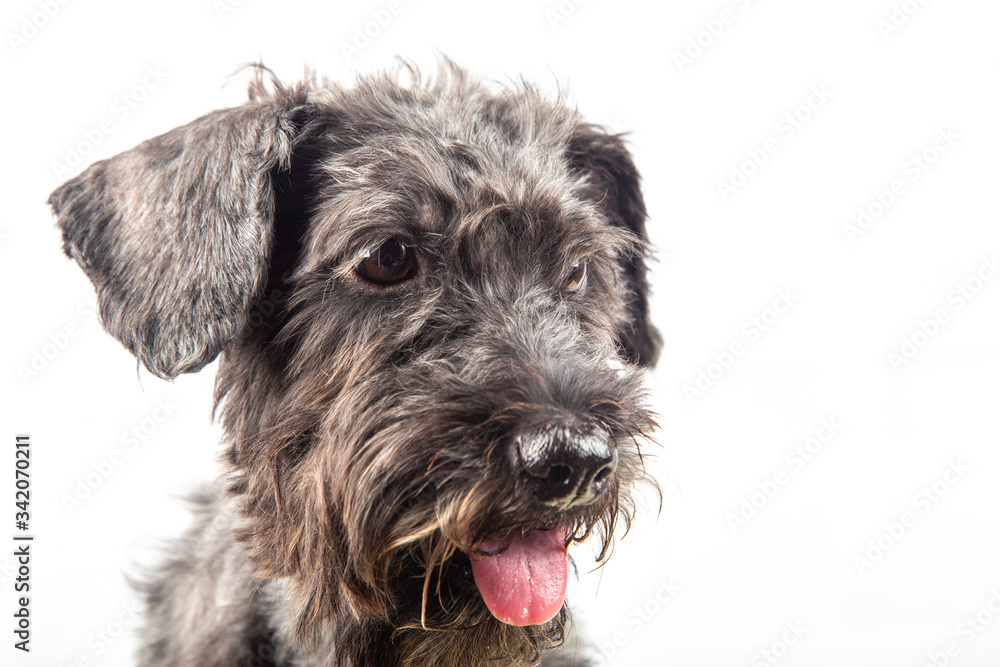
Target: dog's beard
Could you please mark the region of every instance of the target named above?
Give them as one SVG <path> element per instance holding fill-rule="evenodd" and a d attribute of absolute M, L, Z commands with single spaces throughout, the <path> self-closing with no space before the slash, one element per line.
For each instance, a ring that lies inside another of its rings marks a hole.
<path fill-rule="evenodd" d="M 484 444 L 480 456 L 468 457 L 466 440 L 457 441 L 441 419 L 418 428 L 412 413 L 387 417 L 393 426 L 370 434 L 351 457 L 339 447 L 318 447 L 306 450 L 321 457 L 311 467 L 341 472 L 336 492 L 323 492 L 324 479 L 291 477 L 284 494 L 274 495 L 271 477 L 242 478 L 252 484 L 241 489 L 257 518 L 273 518 L 268 531 L 244 535 L 255 547 L 258 567 L 269 576 L 290 576 L 300 602 L 292 611 L 297 640 L 307 647 L 332 628 L 337 655 L 365 665 L 363 653 L 373 648 L 407 658 L 412 665 L 460 665 L 505 660 L 513 664 L 532 664 L 543 652 L 563 642 L 568 615 L 563 599 L 570 563 L 565 546 L 574 542 L 595 542 L 599 563 L 608 556 L 617 524 L 627 529 L 635 512 L 630 490 L 645 479 L 640 454 L 631 437 L 619 436 L 619 465 L 615 480 L 594 504 L 561 511 L 529 500 L 502 466 L 500 454 Z M 381 454 L 386 465 L 375 470 L 370 460 L 354 470 L 359 451 Z M 303 526 L 303 530 L 289 530 L 288 516 Z M 397 441 L 390 436 L 393 428 L 406 437 Z M 504 437 L 473 437 L 503 443 Z M 264 504 L 279 499 L 282 506 Z"/>
<path fill-rule="evenodd" d="M 619 516 L 617 487 L 599 505 L 566 513 L 524 511 L 511 514 L 511 507 L 505 504 L 506 515 L 487 509 L 501 494 L 497 491 L 466 494 L 454 506 L 471 508 L 469 517 L 443 512 L 445 522 L 419 531 L 425 537 L 397 550 L 398 566 L 388 568 L 398 574 L 390 585 L 395 603 L 388 611 L 393 640 L 409 656 L 421 656 L 427 661 L 413 664 L 484 664 L 499 660 L 514 664 L 533 664 L 544 651 L 563 643 L 569 618 L 564 599 L 568 573 L 572 566 L 566 547 L 574 541 L 584 542 L 596 533 L 602 559 L 608 553 L 611 533 Z M 453 541 L 445 535 L 468 535 L 467 539 Z M 401 518 L 401 524 L 412 525 L 413 515 Z M 631 506 L 623 518 L 631 520 Z M 469 532 L 470 523 L 479 527 Z"/>
<path fill-rule="evenodd" d="M 611 540 L 618 520 L 630 523 L 635 509 L 619 483 L 612 485 L 594 504 L 562 511 L 520 501 L 507 480 L 492 480 L 452 494 L 441 489 L 435 503 L 419 503 L 399 515 L 389 531 L 397 536 L 392 544 L 400 564 L 386 570 L 407 572 L 409 576 L 395 577 L 394 586 L 401 590 L 395 605 L 397 613 L 407 606 L 397 601 L 419 599 L 419 616 L 394 619 L 402 625 L 424 629 L 456 629 L 470 623 L 500 622 L 512 627 L 543 626 L 557 616 L 563 605 L 570 566 L 567 547 L 574 542 L 586 542 L 594 535 L 599 546 L 598 561 L 603 562 L 609 553 Z M 416 579 L 420 582 L 419 596 L 416 590 Z"/>

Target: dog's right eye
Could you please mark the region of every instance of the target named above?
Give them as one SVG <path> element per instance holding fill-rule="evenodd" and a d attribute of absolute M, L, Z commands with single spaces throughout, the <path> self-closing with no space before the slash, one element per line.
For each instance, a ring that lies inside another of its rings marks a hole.
<path fill-rule="evenodd" d="M 413 275 L 416 268 L 416 257 L 414 251 L 400 240 L 394 238 L 386 241 L 377 248 L 364 254 L 356 270 L 359 276 L 369 282 L 381 285 L 389 285 L 404 281 Z"/>
<path fill-rule="evenodd" d="M 571 267 L 571 272 L 564 282 L 563 289 L 568 293 L 579 292 L 585 285 L 588 272 L 588 264 L 586 260 L 580 260 Z"/>

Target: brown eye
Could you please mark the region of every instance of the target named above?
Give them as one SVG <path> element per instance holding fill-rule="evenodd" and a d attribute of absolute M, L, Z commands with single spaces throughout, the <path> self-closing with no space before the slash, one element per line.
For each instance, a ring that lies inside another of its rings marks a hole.
<path fill-rule="evenodd" d="M 383 285 L 389 285 L 401 282 L 412 276 L 416 268 L 416 257 L 414 251 L 398 239 L 389 239 L 376 248 L 365 253 L 356 271 L 362 278 L 372 283 Z"/>
<path fill-rule="evenodd" d="M 573 265 L 570 273 L 563 285 L 563 289 L 568 292 L 578 292 L 583 288 L 586 282 L 587 274 L 587 264 L 586 260 L 581 260 Z"/>

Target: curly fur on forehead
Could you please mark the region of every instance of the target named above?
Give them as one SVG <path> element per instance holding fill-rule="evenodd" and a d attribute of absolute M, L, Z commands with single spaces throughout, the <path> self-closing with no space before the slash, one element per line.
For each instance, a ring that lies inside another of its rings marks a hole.
<path fill-rule="evenodd" d="M 566 141 L 580 116 L 565 105 L 565 98 L 550 99 L 533 86 L 523 81 L 512 84 L 488 83 L 471 75 L 450 61 L 444 60 L 434 76 L 425 76 L 414 66 L 404 62 L 397 69 L 359 77 L 352 86 L 343 86 L 333 81 L 312 79 L 313 93 L 309 96 L 312 101 L 352 120 L 354 130 L 365 135 L 394 134 L 397 129 L 419 137 L 480 146 L 486 135 L 492 135 L 491 145 L 522 142 L 554 145 Z M 259 101 L 268 95 L 263 78 L 259 76 L 250 88 L 250 100 Z M 289 90 L 279 85 L 273 94 L 282 95 Z"/>
<path fill-rule="evenodd" d="M 257 74 L 245 106 L 213 113 L 94 166 L 52 194 L 67 253 L 80 263 L 97 288 L 103 324 L 152 371 L 166 378 L 198 369 L 221 352 L 215 401 L 227 438 L 225 489 L 207 494 L 200 504 L 226 528 L 200 522 L 147 591 L 150 612 L 145 665 L 211 664 L 468 666 L 489 663 L 532 664 L 565 637 L 568 609 L 543 622 L 519 627 L 497 620 L 478 591 L 469 560 L 490 536 L 564 531 L 568 543 L 596 536 L 601 562 L 609 555 L 616 524 L 633 519 L 632 488 L 646 482 L 642 450 L 655 425 L 642 388 L 642 367 L 655 362 L 661 340 L 648 318 L 645 216 L 637 172 L 621 138 L 584 122 L 575 110 L 523 83 L 488 85 L 446 61 L 432 78 L 411 67 L 359 79 L 348 87 L 314 77 L 290 87 Z M 598 456 L 603 473 L 558 502 L 544 501 L 538 484 L 555 484 L 557 473 L 527 471 L 548 456 L 553 470 Z M 407 254 L 406 278 L 381 284 L 364 278 L 363 264 L 387 245 Z M 214 599 L 235 600 L 227 608 L 181 638 L 178 620 Z M 242 661 L 248 647 L 271 647 L 267 661 Z M 202 571 L 217 573 L 205 586 Z"/>
<path fill-rule="evenodd" d="M 593 185 L 594 173 L 572 170 L 567 162 L 576 134 L 587 127 L 561 100 L 550 100 L 528 84 L 490 87 L 451 64 L 444 63 L 436 78 L 426 79 L 413 69 L 402 70 L 412 79 L 406 88 L 399 84 L 400 72 L 360 79 L 354 88 L 322 87 L 308 95 L 307 101 L 322 109 L 304 130 L 323 157 L 317 161 L 317 224 L 310 229 L 307 241 L 314 260 L 337 256 L 347 249 L 335 245 L 351 238 L 352 227 L 367 229 L 378 226 L 415 227 L 430 233 L 460 235 L 473 234 L 485 223 L 518 223 L 520 233 L 548 234 L 557 222 L 570 231 L 589 232 L 592 236 L 609 230 L 598 204 L 585 194 Z M 636 236 L 616 243 L 635 243 Z M 588 245 L 586 235 L 578 244 Z"/>

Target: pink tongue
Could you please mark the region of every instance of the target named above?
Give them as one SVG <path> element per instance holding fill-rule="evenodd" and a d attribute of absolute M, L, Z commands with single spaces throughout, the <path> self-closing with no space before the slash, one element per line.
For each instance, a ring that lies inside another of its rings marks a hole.
<path fill-rule="evenodd" d="M 554 617 L 562 606 L 566 592 L 568 567 L 565 547 L 566 531 L 565 526 L 546 530 L 536 530 L 523 537 L 519 531 L 489 537 L 479 546 L 482 551 L 491 552 L 503 549 L 502 553 L 492 556 L 476 553 L 470 554 L 474 580 L 489 610 L 500 621 L 517 626 L 542 624 Z"/>

